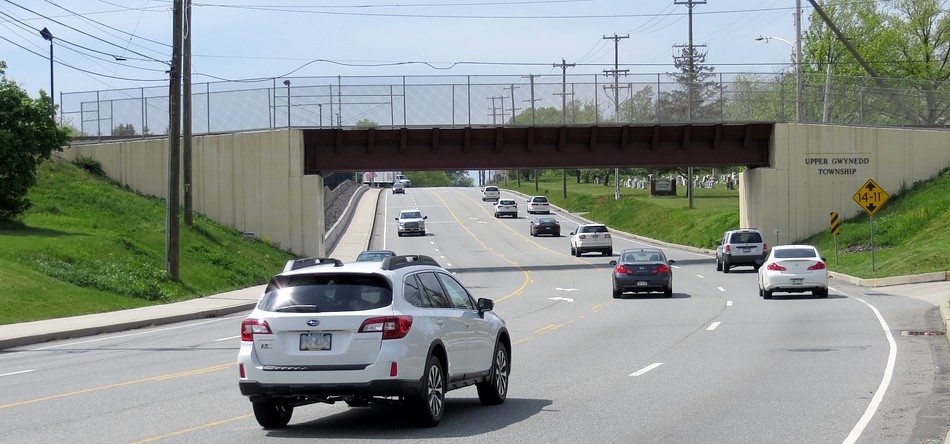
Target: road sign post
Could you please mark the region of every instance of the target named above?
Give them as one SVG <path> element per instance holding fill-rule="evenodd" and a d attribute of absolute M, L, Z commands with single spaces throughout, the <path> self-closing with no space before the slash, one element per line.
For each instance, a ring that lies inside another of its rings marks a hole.
<path fill-rule="evenodd" d="M 880 209 L 889 198 L 889 195 L 872 179 L 868 179 L 862 186 L 853 196 L 853 200 L 867 212 L 869 216 L 871 248 L 872 274 L 875 270 L 875 249 L 873 237 L 873 215 L 880 210 Z"/>
<path fill-rule="evenodd" d="M 835 257 L 836 267 L 838 264 L 838 246 L 837 237 L 840 233 L 840 224 L 839 213 L 832 211 L 830 214 L 830 227 L 831 235 L 833 236 L 835 252 Z"/>

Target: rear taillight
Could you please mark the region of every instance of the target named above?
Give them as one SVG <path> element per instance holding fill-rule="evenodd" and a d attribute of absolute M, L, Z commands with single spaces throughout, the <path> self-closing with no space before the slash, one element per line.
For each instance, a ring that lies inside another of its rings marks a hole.
<path fill-rule="evenodd" d="M 817 262 L 817 263 L 809 267 L 808 266 L 808 270 L 821 270 L 826 269 L 825 263 L 823 262 Z"/>
<path fill-rule="evenodd" d="M 726 245 L 724 249 L 725 252 L 727 253 L 731 252 L 731 247 L 730 245 Z"/>
<path fill-rule="evenodd" d="M 670 268 L 666 264 L 662 264 L 653 271 L 657 274 L 662 273 L 668 273 L 670 272 Z"/>
<path fill-rule="evenodd" d="M 358 331 L 360 333 L 371 333 L 382 332 L 382 339 L 397 339 L 405 337 L 408 333 L 412 324 L 412 316 L 387 316 L 367 319 L 363 322 Z"/>
<path fill-rule="evenodd" d="M 611 238 L 611 235 L 609 233 L 605 233 L 604 236 L 604 238 Z"/>
<path fill-rule="evenodd" d="M 614 272 L 617 273 L 625 273 L 623 274 L 629 273 L 629 270 L 622 265 L 617 265 L 615 268 Z"/>
<path fill-rule="evenodd" d="M 774 263 L 769 263 L 766 268 L 767 270 L 774 271 L 786 271 L 786 268 L 777 264 L 777 263 L 772 262 Z"/>
<path fill-rule="evenodd" d="M 241 335 L 241 341 L 252 341 L 255 334 L 273 334 L 267 322 L 263 320 L 247 318 L 242 322 Z"/>
<path fill-rule="evenodd" d="M 767 244 L 763 243 L 763 253 L 766 253 L 767 251 Z"/>

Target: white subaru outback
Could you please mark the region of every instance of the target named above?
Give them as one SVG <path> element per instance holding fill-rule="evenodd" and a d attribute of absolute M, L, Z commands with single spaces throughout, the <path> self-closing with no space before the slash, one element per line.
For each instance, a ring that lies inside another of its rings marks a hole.
<path fill-rule="evenodd" d="M 475 384 L 480 401 L 486 405 L 502 404 L 507 397 L 510 366 L 511 341 L 504 321 L 493 312 L 493 300 L 482 298 L 476 300 L 454 277 L 429 256 L 392 256 L 380 262 L 343 263 L 335 259 L 308 258 L 289 261 L 283 272 L 270 280 L 257 306 L 242 323 L 239 355 L 240 391 L 251 401 L 256 419 L 264 428 L 280 428 L 288 425 L 295 407 L 316 403 L 346 402 L 350 406 L 404 403 L 419 426 L 437 426 L 443 415 L 446 392 Z"/>

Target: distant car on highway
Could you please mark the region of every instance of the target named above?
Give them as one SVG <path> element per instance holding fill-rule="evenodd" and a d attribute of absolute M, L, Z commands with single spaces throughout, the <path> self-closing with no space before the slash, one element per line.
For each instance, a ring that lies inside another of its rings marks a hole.
<path fill-rule="evenodd" d="M 815 297 L 824 298 L 828 297 L 828 274 L 824 258 L 820 254 L 816 247 L 809 245 L 783 245 L 773 247 L 765 261 L 758 271 L 759 295 L 765 299 L 772 299 L 774 292 L 785 292 L 796 293 L 811 292 Z"/>
<path fill-rule="evenodd" d="M 599 251 L 602 255 L 609 256 L 613 254 L 612 245 L 612 239 L 608 229 L 604 224 L 591 223 L 589 224 L 580 224 L 576 230 L 571 235 L 570 251 L 572 255 L 579 257 L 583 254 L 588 252 Z"/>
<path fill-rule="evenodd" d="M 518 207 L 516 201 L 513 199 L 500 199 L 495 202 L 493 206 L 494 212 L 494 217 L 498 218 L 502 216 L 510 216 L 516 218 L 518 217 Z"/>
<path fill-rule="evenodd" d="M 504 321 L 494 312 L 492 299 L 476 298 L 431 256 L 392 256 L 380 262 L 343 263 L 335 259 L 311 258 L 290 261 L 284 271 L 271 279 L 256 307 L 241 324 L 241 343 L 237 361 L 240 393 L 250 400 L 256 421 L 264 428 L 283 428 L 288 424 L 296 408 L 315 403 L 344 403 L 352 407 L 399 405 L 399 409 L 387 412 L 405 411 L 420 426 L 436 426 L 444 416 L 446 392 L 474 385 L 482 405 L 497 405 L 507 400 L 512 344 Z M 307 424 L 314 419 L 308 415 Z"/>
<path fill-rule="evenodd" d="M 401 210 L 399 216 L 395 219 L 397 222 L 397 235 L 401 237 L 407 234 L 419 234 L 425 237 L 426 231 L 425 221 L 428 216 L 423 216 L 420 210 L 417 209 Z"/>
<path fill-rule="evenodd" d="M 386 258 L 396 256 L 395 252 L 388 250 L 367 250 L 360 252 L 355 261 L 358 262 L 381 262 Z"/>
<path fill-rule="evenodd" d="M 544 196 L 532 196 L 526 201 L 528 202 L 527 209 L 528 214 L 533 214 L 537 213 L 550 214 L 550 205 L 548 199 Z"/>
<path fill-rule="evenodd" d="M 392 188 L 392 193 L 395 194 L 405 194 L 405 189 L 406 185 L 402 182 L 394 182 Z"/>
<path fill-rule="evenodd" d="M 482 192 L 482 201 L 497 201 L 500 197 L 500 192 L 497 186 L 486 186 Z"/>
<path fill-rule="evenodd" d="M 748 228 L 746 229 L 730 230 L 725 232 L 721 240 L 717 242 L 716 261 L 716 270 L 728 273 L 733 266 L 752 266 L 757 272 L 768 254 L 768 249 L 761 234 L 757 229 Z"/>
<path fill-rule="evenodd" d="M 555 237 L 560 237 L 560 224 L 556 218 L 547 216 L 543 216 L 541 217 L 537 217 L 531 221 L 529 230 L 530 236 L 538 236 L 542 234 L 549 234 Z"/>
<path fill-rule="evenodd" d="M 613 260 L 608 262 L 615 267 L 612 274 L 612 284 L 613 298 L 620 298 L 624 292 L 640 293 L 645 292 L 662 292 L 665 297 L 672 297 L 673 272 L 670 265 L 676 264 L 674 260 L 668 259 L 662 250 L 653 248 L 642 248 L 638 249 L 626 249 L 621 252 L 619 260 Z"/>

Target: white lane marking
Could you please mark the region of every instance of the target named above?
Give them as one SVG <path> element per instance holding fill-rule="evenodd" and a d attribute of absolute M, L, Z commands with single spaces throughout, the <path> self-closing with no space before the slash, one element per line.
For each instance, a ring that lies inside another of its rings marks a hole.
<path fill-rule="evenodd" d="M 731 300 L 726 302 L 726 306 L 733 306 L 733 300 L 732 302 Z"/>
<path fill-rule="evenodd" d="M 722 287 L 717 287 L 719 291 L 723 292 L 727 291 Z"/>
<path fill-rule="evenodd" d="M 662 363 L 654 363 L 641 369 L 627 376 L 640 376 L 664 364 Z"/>
<path fill-rule="evenodd" d="M 555 290 L 558 291 L 569 291 L 567 292 L 573 291 L 577 291 L 580 289 L 572 288 L 564 288 L 556 287 Z"/>
<path fill-rule="evenodd" d="M 146 331 L 139 332 L 121 335 L 117 335 L 94 339 L 84 341 L 70 342 L 63 344 L 55 345 L 44 347 L 29 349 L 31 351 L 38 351 L 97 342 L 109 340 L 125 338 L 167 331 L 193 327 L 216 322 L 227 321 L 231 322 L 234 316 L 230 316 L 226 317 L 220 317 L 212 320 L 193 323 L 185 325 L 153 329 Z"/>
<path fill-rule="evenodd" d="M 855 299 L 867 305 L 873 312 L 877 318 L 886 336 L 889 346 L 889 351 L 884 373 L 881 382 L 865 412 L 843 442 L 845 444 L 852 444 L 856 442 L 875 414 L 885 395 L 887 389 L 893 376 L 893 372 L 896 360 L 896 343 L 888 325 L 881 314 L 874 306 L 862 299 L 855 297 Z"/>
<path fill-rule="evenodd" d="M 551 297 L 553 298 L 548 298 L 548 299 L 556 301 L 561 301 L 572 302 L 575 300 L 571 298 L 557 297 Z"/>
<path fill-rule="evenodd" d="M 713 322 L 710 326 L 705 329 L 708 331 L 713 331 L 722 323 L 717 321 L 718 322 Z"/>
<path fill-rule="evenodd" d="M 696 275 L 698 278 L 703 279 L 704 279 L 704 276 L 702 275 Z"/>
<path fill-rule="evenodd" d="M 37 371 L 35 370 L 24 370 L 22 371 L 12 372 L 8 373 L 0 374 L 0 377 L 17 375 L 19 374 L 23 374 Z"/>
<path fill-rule="evenodd" d="M 234 336 L 217 339 L 212 342 L 214 342 L 227 341 L 242 337 L 239 335 L 236 336 Z"/>

